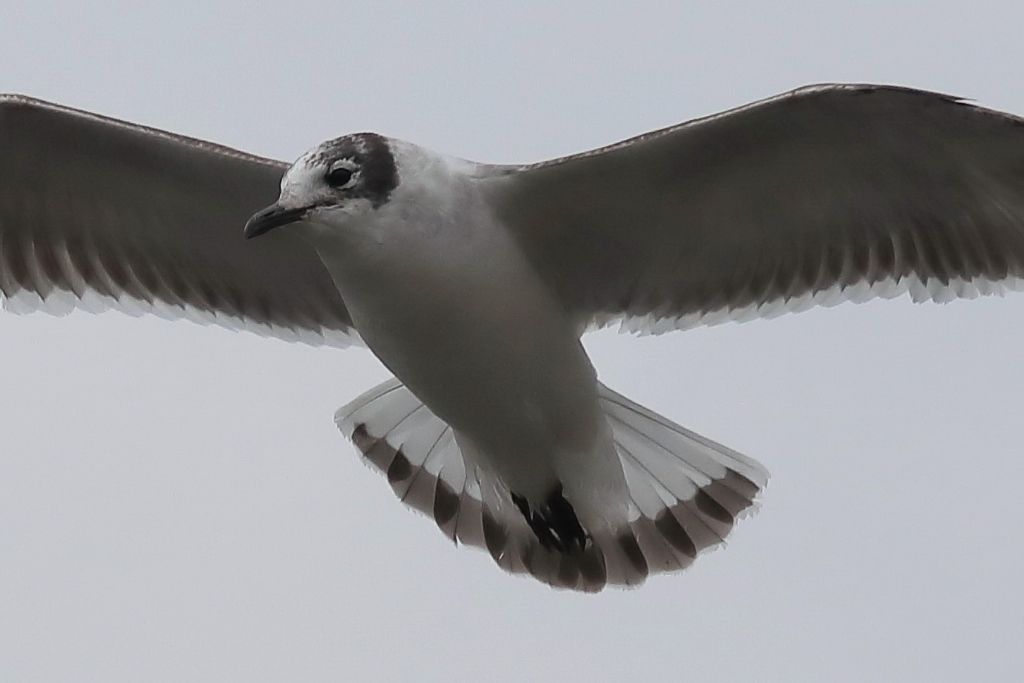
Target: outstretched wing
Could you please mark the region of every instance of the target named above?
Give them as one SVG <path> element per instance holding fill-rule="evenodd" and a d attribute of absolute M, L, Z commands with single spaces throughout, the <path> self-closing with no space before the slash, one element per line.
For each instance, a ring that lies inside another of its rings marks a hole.
<path fill-rule="evenodd" d="M 207 143 L 18 96 L 0 94 L 0 290 L 6 309 L 64 312 L 75 306 L 95 310 L 117 308 L 132 313 L 149 312 L 256 331 L 290 340 L 344 345 L 356 339 L 346 307 L 314 250 L 293 233 L 281 230 L 258 241 L 244 241 L 241 231 L 249 215 L 275 200 L 286 164 Z"/>
<path fill-rule="evenodd" d="M 770 316 L 815 305 L 910 292 L 916 300 L 969 297 L 1017 286 L 1024 273 L 1024 120 L 967 104 L 954 97 L 896 87 L 864 85 L 826 85 L 804 88 L 725 113 L 668 128 L 587 153 L 505 171 L 488 180 L 493 205 L 570 312 L 593 324 L 623 317 L 631 328 L 657 332 L 732 319 Z"/>

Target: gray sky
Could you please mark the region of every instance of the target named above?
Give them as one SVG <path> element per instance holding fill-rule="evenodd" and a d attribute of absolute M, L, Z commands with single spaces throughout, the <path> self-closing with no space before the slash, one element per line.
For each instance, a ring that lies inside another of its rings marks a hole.
<path fill-rule="evenodd" d="M 0 677 L 4 680 L 720 680 L 725 681 L 1006 680 L 1024 668 L 1024 538 L 1020 412 L 1024 382 L 1024 295 L 939 306 L 889 300 L 640 340 L 604 332 L 586 340 L 603 381 L 645 405 L 764 462 L 774 476 L 759 514 L 741 524 L 728 544 L 679 576 L 657 577 L 638 590 L 575 596 L 503 574 L 483 553 L 451 547 L 427 520 L 403 508 L 332 425 L 332 411 L 387 375 L 368 351 L 313 349 L 185 323 L 118 315 L 0 316 Z M 989 106 L 1024 114 L 1024 2 L 821 3 L 642 3 L 593 4 L 505 3 L 495 8 L 385 3 L 216 3 L 204 10 L 7 0 L 0 25 L 0 91 L 20 92 L 290 160 L 327 136 L 369 128 L 453 154 L 486 161 L 527 161 L 576 151 L 816 81 L 858 81 L 906 84 L 975 98 Z"/>

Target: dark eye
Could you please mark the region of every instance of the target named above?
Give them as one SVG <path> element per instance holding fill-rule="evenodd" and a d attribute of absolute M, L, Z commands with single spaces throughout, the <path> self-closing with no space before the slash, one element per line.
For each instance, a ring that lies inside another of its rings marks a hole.
<path fill-rule="evenodd" d="M 341 188 L 345 186 L 352 180 L 353 174 L 352 170 L 342 166 L 331 169 L 326 176 L 326 181 L 329 186 L 336 188 Z"/>

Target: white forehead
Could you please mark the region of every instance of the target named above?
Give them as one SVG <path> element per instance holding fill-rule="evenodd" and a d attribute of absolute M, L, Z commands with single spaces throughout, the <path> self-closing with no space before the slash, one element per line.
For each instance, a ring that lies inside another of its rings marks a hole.
<path fill-rule="evenodd" d="M 284 175 L 281 182 L 282 195 L 287 188 L 310 188 L 319 184 L 332 163 L 350 159 L 354 169 L 356 157 L 368 155 L 369 145 L 363 136 L 345 136 L 343 137 L 325 141 L 309 149 L 296 160 Z M 344 140 L 344 148 L 338 143 Z"/>
<path fill-rule="evenodd" d="M 282 194 L 289 187 L 308 187 L 314 185 L 326 171 L 318 161 L 322 156 L 322 145 L 318 145 L 304 153 L 291 165 L 282 178 L 281 183 Z"/>
<path fill-rule="evenodd" d="M 300 205 L 306 202 L 322 188 L 325 169 L 322 163 L 322 145 L 318 145 L 300 156 L 285 173 L 280 182 L 280 194 L 279 201 L 284 205 Z"/>
<path fill-rule="evenodd" d="M 459 177 L 474 175 L 478 168 L 477 164 L 439 154 L 405 141 L 372 134 L 353 134 L 321 143 L 302 154 L 285 173 L 281 181 L 280 198 L 284 205 L 300 205 L 329 191 L 324 177 L 333 165 L 350 161 L 354 170 L 372 173 L 371 178 L 379 178 L 381 173 L 390 184 L 382 189 L 385 200 L 396 187 L 399 193 L 421 190 L 426 191 L 446 186 Z M 382 155 L 386 155 L 387 163 L 381 164 Z"/>

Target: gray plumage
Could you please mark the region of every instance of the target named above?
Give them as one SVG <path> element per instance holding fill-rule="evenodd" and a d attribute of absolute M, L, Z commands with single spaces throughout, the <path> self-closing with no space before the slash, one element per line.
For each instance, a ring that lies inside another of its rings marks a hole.
<path fill-rule="evenodd" d="M 1024 121 L 935 93 L 869 84 L 810 87 L 578 155 L 527 166 L 475 164 L 366 132 L 319 144 L 291 165 L 18 96 L 0 96 L 0 291 L 11 310 L 122 309 L 223 324 L 310 343 L 365 343 L 396 376 L 337 411 L 337 424 L 407 504 L 429 515 L 451 540 L 485 548 L 502 568 L 576 591 L 641 583 L 649 574 L 688 567 L 701 551 L 721 543 L 737 519 L 752 509 L 769 476 L 762 465 L 630 401 L 601 384 L 578 339 L 583 330 L 619 321 L 628 329 L 655 333 L 702 324 L 771 316 L 816 306 L 909 293 L 916 300 L 945 301 L 1017 288 L 1024 276 Z"/>

